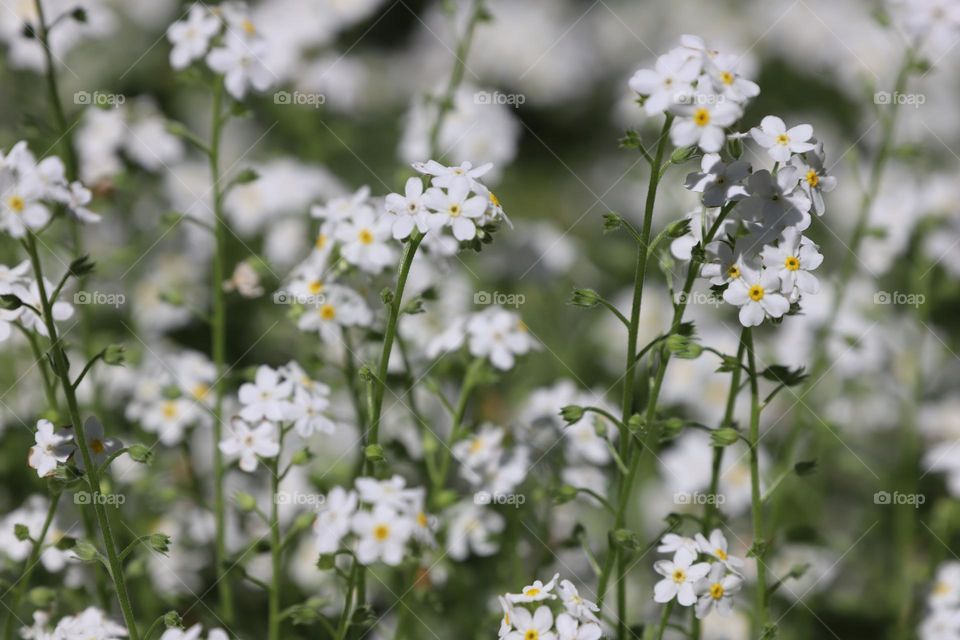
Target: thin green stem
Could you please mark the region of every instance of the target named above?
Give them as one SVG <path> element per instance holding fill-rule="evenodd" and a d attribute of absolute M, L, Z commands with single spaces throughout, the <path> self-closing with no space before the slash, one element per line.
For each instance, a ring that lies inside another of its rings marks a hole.
<path fill-rule="evenodd" d="M 668 625 L 669 620 L 675 601 L 671 600 L 664 608 L 661 617 L 661 621 L 655 636 L 656 640 L 662 640 L 665 631 Z"/>
<path fill-rule="evenodd" d="M 282 545 L 279 518 L 279 502 L 278 497 L 280 480 L 279 471 L 279 454 L 272 459 L 270 466 L 271 476 L 271 507 L 269 524 L 270 530 L 270 544 L 272 573 L 270 586 L 268 590 L 268 640 L 279 640 L 281 624 L 280 599 L 280 590 L 283 578 L 282 569 Z M 281 428 L 279 445 L 282 451 L 284 432 Z"/>
<path fill-rule="evenodd" d="M 226 302 L 223 284 L 226 278 L 226 264 L 227 224 L 223 214 L 223 192 L 220 186 L 221 179 L 219 158 L 221 134 L 225 119 L 222 113 L 223 81 L 218 77 L 213 87 L 212 102 L 212 121 L 209 163 L 213 193 L 215 252 L 213 258 L 212 278 L 213 310 L 211 321 L 212 354 L 216 372 L 213 428 L 215 542 L 215 558 L 220 614 L 225 624 L 232 624 L 234 617 L 234 607 L 231 581 L 226 573 L 226 503 L 224 485 L 226 466 L 218 444 L 222 440 L 223 426 L 223 404 L 226 391 L 225 369 L 226 365 Z"/>
<path fill-rule="evenodd" d="M 50 348 L 52 353 L 54 364 L 53 369 L 59 380 L 67 405 L 69 416 L 74 427 L 74 437 L 86 471 L 85 475 L 91 496 L 91 501 L 104 543 L 111 575 L 129 635 L 131 640 L 140 640 L 125 581 L 124 572 L 105 506 L 97 499 L 101 493 L 99 473 L 89 449 L 75 392 L 70 379 L 68 360 L 53 316 L 52 305 L 47 295 L 42 268 L 36 246 L 36 239 L 32 233 L 28 233 L 25 245 L 27 249 L 37 283 L 45 324 L 51 344 Z"/>
<path fill-rule="evenodd" d="M 766 547 L 763 535 L 763 521 L 759 466 L 759 427 L 761 407 L 760 403 L 758 375 L 755 362 L 755 353 L 752 332 L 749 327 L 744 327 L 741 341 L 746 345 L 751 401 L 751 412 L 749 436 L 750 442 L 751 506 L 753 530 L 753 551 L 756 562 L 756 589 L 755 636 L 759 637 L 767 622 L 768 615 L 767 606 L 766 567 L 765 563 Z"/>

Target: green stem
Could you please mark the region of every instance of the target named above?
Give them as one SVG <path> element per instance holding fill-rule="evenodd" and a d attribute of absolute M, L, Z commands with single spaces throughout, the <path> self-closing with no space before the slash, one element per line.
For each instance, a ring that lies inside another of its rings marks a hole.
<path fill-rule="evenodd" d="M 656 640 L 662 640 L 666 628 L 667 628 L 669 620 L 675 601 L 671 600 L 664 608 L 661 618 L 661 621 L 655 636 Z"/>
<path fill-rule="evenodd" d="M 111 575 L 129 635 L 131 640 L 140 640 L 125 582 L 124 572 L 105 507 L 97 498 L 102 493 L 98 469 L 92 458 L 86 438 L 75 392 L 70 379 L 68 360 L 53 317 L 52 304 L 47 296 L 40 259 L 37 251 L 35 236 L 29 232 L 23 246 L 27 248 L 37 283 L 45 323 L 50 341 L 54 364 L 53 368 L 60 381 L 60 385 L 66 399 L 69 416 L 74 427 L 74 437 L 86 471 L 85 475 L 91 496 L 91 501 L 104 543 Z"/>
<path fill-rule="evenodd" d="M 741 363 L 746 349 L 746 345 L 742 337 L 737 355 L 737 366 L 731 371 L 731 380 L 723 418 L 718 428 L 728 428 L 732 425 L 737 396 L 740 389 L 742 370 Z M 725 447 L 714 447 L 709 495 L 716 497 L 719 490 L 719 483 L 722 467 L 722 461 Z M 708 500 L 705 509 L 702 532 L 707 536 L 712 529 L 715 521 L 719 515 L 719 506 L 715 500 Z"/>
<path fill-rule="evenodd" d="M 226 278 L 226 256 L 227 230 L 222 208 L 223 202 L 223 192 L 220 186 L 221 179 L 219 161 L 221 133 L 225 120 L 222 114 L 223 90 L 223 80 L 218 78 L 213 86 L 212 105 L 212 129 L 209 150 L 209 163 L 213 192 L 215 251 L 213 259 L 212 278 L 213 310 L 211 321 L 212 354 L 216 372 L 213 430 L 215 542 L 215 561 L 221 618 L 226 625 L 232 624 L 234 617 L 232 585 L 226 570 L 226 505 L 224 485 L 226 466 L 218 444 L 222 440 L 223 426 L 223 404 L 226 391 L 225 368 L 226 364 L 226 303 L 223 283 Z"/>
<path fill-rule="evenodd" d="M 62 492 L 58 491 L 52 495 L 46 517 L 39 535 L 34 541 L 13 595 L 12 600 L 7 606 L 8 612 L 4 628 L 4 640 L 13 640 L 14 621 L 18 619 L 16 613 L 26 589 L 29 585 L 32 574 L 39 560 L 43 545 L 55 515 Z"/>
<path fill-rule="evenodd" d="M 400 263 L 396 288 L 389 306 L 388 316 L 377 374 L 373 384 L 371 396 L 370 426 L 368 431 L 367 446 L 379 445 L 379 433 L 382 408 L 390 357 L 397 330 L 397 326 L 401 312 L 403 295 L 411 266 L 417 250 L 424 236 L 416 230 L 410 237 L 405 246 Z M 364 460 L 364 473 L 368 473 L 371 469 L 370 463 Z"/>
<path fill-rule="evenodd" d="M 471 395 L 476 386 L 476 378 L 485 361 L 481 358 L 475 358 L 471 363 L 464 376 L 464 382 L 455 408 L 449 440 L 440 453 L 441 457 L 436 478 L 433 484 L 432 497 L 436 499 L 445 484 L 452 458 L 452 447 L 462 436 L 463 422 Z"/>
<path fill-rule="evenodd" d="M 763 524 L 759 464 L 759 427 L 761 407 L 760 402 L 758 376 L 756 368 L 754 346 L 752 332 L 749 327 L 744 327 L 741 341 L 745 344 L 750 379 L 751 407 L 750 429 L 749 433 L 750 445 L 751 503 L 753 530 L 753 551 L 756 562 L 756 610 L 755 617 L 756 625 L 755 634 L 758 638 L 767 623 L 767 602 L 768 594 L 766 585 L 765 544 L 763 537 Z"/>
<path fill-rule="evenodd" d="M 280 589 L 283 577 L 282 572 L 282 546 L 280 530 L 278 497 L 280 480 L 279 469 L 279 454 L 272 459 L 270 466 L 271 476 L 271 508 L 269 525 L 270 529 L 270 543 L 272 574 L 270 587 L 268 591 L 268 640 L 279 640 L 281 623 L 280 602 Z M 281 427 L 279 444 L 282 451 L 284 432 Z"/>

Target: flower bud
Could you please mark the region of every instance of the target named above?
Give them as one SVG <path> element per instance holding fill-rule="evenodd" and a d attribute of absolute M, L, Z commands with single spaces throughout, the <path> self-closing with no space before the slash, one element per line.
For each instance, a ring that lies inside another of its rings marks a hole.
<path fill-rule="evenodd" d="M 132 445 L 128 449 L 128 455 L 136 462 L 148 465 L 152 463 L 154 455 L 151 449 L 142 444 L 137 443 Z"/>
<path fill-rule="evenodd" d="M 583 408 L 577 405 L 567 405 L 561 409 L 560 414 L 567 424 L 573 424 L 581 420 L 585 412 Z"/>
<path fill-rule="evenodd" d="M 554 497 L 555 504 L 564 504 L 575 499 L 578 493 L 577 489 L 569 485 L 562 485 L 557 491 Z"/>
<path fill-rule="evenodd" d="M 257 507 L 256 499 L 249 493 L 238 491 L 234 496 L 234 500 L 239 510 L 244 513 L 248 513 L 254 511 Z"/>
<path fill-rule="evenodd" d="M 671 155 L 670 161 L 674 164 L 682 164 L 699 155 L 699 148 L 696 144 L 691 146 L 683 147 L 675 149 Z"/>
<path fill-rule="evenodd" d="M 569 301 L 571 305 L 584 308 L 590 308 L 594 307 L 599 303 L 600 297 L 598 293 L 591 289 L 585 288 L 583 289 L 575 289 Z"/>
<path fill-rule="evenodd" d="M 737 430 L 729 427 L 725 427 L 711 431 L 711 439 L 714 447 L 725 447 L 736 443 L 739 439 L 739 434 Z"/>
<path fill-rule="evenodd" d="M 125 349 L 123 345 L 117 344 L 111 344 L 106 347 L 103 352 L 103 360 L 105 364 L 112 366 L 117 366 L 122 365 L 125 361 Z"/>
<path fill-rule="evenodd" d="M 386 460 L 382 446 L 378 444 L 370 444 L 365 447 L 364 452 L 366 460 L 372 463 L 378 463 Z"/>
<path fill-rule="evenodd" d="M 168 611 L 163 617 L 163 621 L 166 628 L 172 628 L 183 629 L 183 624 L 182 617 L 175 611 Z"/>
<path fill-rule="evenodd" d="M 157 552 L 165 555 L 169 552 L 169 548 L 171 540 L 170 535 L 159 532 L 149 535 L 148 542 L 150 548 Z"/>

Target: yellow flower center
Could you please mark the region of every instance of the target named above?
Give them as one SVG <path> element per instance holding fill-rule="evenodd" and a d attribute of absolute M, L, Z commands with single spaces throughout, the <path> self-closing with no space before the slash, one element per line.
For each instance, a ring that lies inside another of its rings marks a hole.
<path fill-rule="evenodd" d="M 734 83 L 735 77 L 730 71 L 725 71 L 720 74 L 721 80 L 723 84 L 729 86 Z"/>
<path fill-rule="evenodd" d="M 723 597 L 725 592 L 723 586 L 719 583 L 715 583 L 710 586 L 709 595 L 715 600 L 719 600 Z"/>
<path fill-rule="evenodd" d="M 373 535 L 376 540 L 381 542 L 389 538 L 390 533 L 390 529 L 388 525 L 384 524 L 380 524 L 375 527 L 373 531 Z"/>
<path fill-rule="evenodd" d="M 461 208 L 459 204 L 454 204 L 449 206 L 448 212 L 450 217 L 459 217 L 461 213 Z"/>
<path fill-rule="evenodd" d="M 754 301 L 759 302 L 764 296 L 765 292 L 763 286 L 756 284 L 751 286 L 748 292 L 749 297 Z"/>
<path fill-rule="evenodd" d="M 10 209 L 19 214 L 24 210 L 25 206 L 25 202 L 22 196 L 14 195 L 9 197 L 7 201 Z"/>
<path fill-rule="evenodd" d="M 163 404 L 162 411 L 163 418 L 170 419 L 174 418 L 177 414 L 177 408 L 175 402 L 169 401 Z"/>
<path fill-rule="evenodd" d="M 715 553 L 716 557 L 720 559 L 721 561 L 725 561 L 728 559 L 728 555 L 723 549 L 719 548 L 718 547 L 715 551 Z"/>
<path fill-rule="evenodd" d="M 704 107 L 699 107 L 695 112 L 693 118 L 694 123 L 698 126 L 703 127 L 710 123 L 710 113 L 708 109 Z"/>
<path fill-rule="evenodd" d="M 469 453 L 476 453 L 482 450 L 484 443 L 482 438 L 478 437 L 471 442 L 469 449 Z"/>
<path fill-rule="evenodd" d="M 820 179 L 816 171 L 811 168 L 807 173 L 805 179 L 809 185 L 809 186 L 814 188 L 818 186 Z"/>
<path fill-rule="evenodd" d="M 319 313 L 322 319 L 325 320 L 333 320 L 336 316 L 336 310 L 334 306 L 330 304 L 325 304 L 321 306 Z"/>
<path fill-rule="evenodd" d="M 736 264 L 732 264 L 727 270 L 727 274 L 730 279 L 735 279 L 740 277 L 741 273 L 739 268 Z"/>
<path fill-rule="evenodd" d="M 204 383 L 199 383 L 193 388 L 192 393 L 193 397 L 198 400 L 202 400 L 206 398 L 210 390 L 210 386 Z"/>
<path fill-rule="evenodd" d="M 781 145 L 785 145 L 789 144 L 790 140 L 789 136 L 783 132 L 776 137 L 776 142 Z"/>
<path fill-rule="evenodd" d="M 944 595 L 950 592 L 951 590 L 950 586 L 946 583 L 942 581 L 935 583 L 933 588 L 933 592 L 938 595 Z"/>
<path fill-rule="evenodd" d="M 316 239 L 315 245 L 317 249 L 322 249 L 326 246 L 328 238 L 325 233 L 319 233 Z"/>
<path fill-rule="evenodd" d="M 323 282 L 319 280 L 315 280 L 308 283 L 307 287 L 309 292 L 313 295 L 319 294 L 322 290 L 324 286 Z"/>
<path fill-rule="evenodd" d="M 358 236 L 359 241 L 363 244 L 368 245 L 372 244 L 374 240 L 374 236 L 372 232 L 368 229 L 364 228 L 359 231 Z"/>
<path fill-rule="evenodd" d="M 678 584 L 684 583 L 686 580 L 686 574 L 684 570 L 679 568 L 674 570 L 672 577 L 673 581 Z"/>
<path fill-rule="evenodd" d="M 426 514 L 421 511 L 417 515 L 416 519 L 418 524 L 421 528 L 426 528 L 428 525 L 428 519 Z"/>
<path fill-rule="evenodd" d="M 524 590 L 524 595 L 532 597 L 536 596 L 542 591 L 538 588 L 534 587 L 530 587 Z"/>
<path fill-rule="evenodd" d="M 531 629 L 526 631 L 524 636 L 524 640 L 539 640 L 539 630 Z"/>
<path fill-rule="evenodd" d="M 104 452 L 105 446 L 102 440 L 98 439 L 93 439 L 90 444 L 90 448 L 95 454 L 99 454 Z"/>
<path fill-rule="evenodd" d="M 785 268 L 790 271 L 794 271 L 798 270 L 800 266 L 800 262 L 798 258 L 794 256 L 788 256 L 785 260 Z"/>
<path fill-rule="evenodd" d="M 499 200 L 496 195 L 492 192 L 490 192 L 489 195 L 489 199 L 493 206 L 497 208 L 500 208 L 501 204 Z"/>
<path fill-rule="evenodd" d="M 242 27 L 244 31 L 248 35 L 254 35 L 257 31 L 255 25 L 249 19 L 245 18 L 242 23 Z"/>

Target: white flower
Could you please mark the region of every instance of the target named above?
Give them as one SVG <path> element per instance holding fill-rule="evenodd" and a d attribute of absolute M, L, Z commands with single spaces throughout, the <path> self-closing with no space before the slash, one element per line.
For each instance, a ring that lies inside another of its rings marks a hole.
<path fill-rule="evenodd" d="M 327 494 L 322 508 L 319 512 L 314 524 L 314 530 L 316 534 L 316 545 L 318 553 L 333 553 L 338 549 L 342 538 L 350 532 L 351 526 L 351 519 L 358 506 L 358 497 L 355 491 L 347 491 L 340 487 L 335 487 Z"/>
<path fill-rule="evenodd" d="M 453 445 L 452 454 L 461 464 L 475 468 L 483 466 L 499 459 L 503 450 L 501 445 L 505 434 L 503 428 L 492 424 L 484 424 L 474 436 L 462 439 Z"/>
<path fill-rule="evenodd" d="M 387 195 L 385 201 L 385 209 L 395 216 L 392 225 L 392 234 L 395 239 L 403 239 L 408 237 L 415 227 L 422 233 L 426 233 L 430 228 L 428 215 L 423 202 L 423 181 L 417 177 L 411 177 L 406 182 L 404 195 L 393 193 Z"/>
<path fill-rule="evenodd" d="M 732 162 L 728 165 L 722 162 L 719 155 L 711 153 L 704 155 L 701 161 L 701 172 L 691 173 L 686 177 L 686 187 L 694 192 L 703 193 L 702 203 L 708 207 L 719 207 L 731 200 L 746 196 L 746 192 L 740 183 L 750 173 L 750 165 L 745 161 L 740 160 Z"/>
<path fill-rule="evenodd" d="M 661 553 L 671 553 L 675 555 L 680 551 L 687 555 L 692 559 L 696 559 L 699 549 L 695 539 L 668 532 L 661 540 L 661 544 L 657 547 L 657 551 Z"/>
<path fill-rule="evenodd" d="M 771 269 L 756 270 L 743 265 L 741 276 L 730 283 L 723 295 L 725 301 L 740 308 L 739 315 L 739 320 L 744 327 L 760 326 L 767 314 L 773 318 L 779 318 L 789 310 L 791 304 L 780 292 L 780 279 L 776 272 Z"/>
<path fill-rule="evenodd" d="M 189 427 L 198 423 L 205 415 L 197 402 L 187 398 L 182 397 L 171 399 L 163 398 L 148 405 L 143 412 L 140 422 L 145 431 L 157 433 L 160 440 L 164 445 L 170 446 L 178 444 L 183 440 L 184 431 Z"/>
<path fill-rule="evenodd" d="M 429 209 L 433 212 L 430 216 L 430 225 L 432 229 L 439 229 L 445 226 L 451 226 L 455 239 L 463 241 L 473 239 L 476 235 L 477 219 L 483 216 L 487 208 L 487 200 L 481 196 L 473 195 L 467 180 L 457 179 L 445 190 L 434 187 L 426 191 L 423 196 L 424 202 Z"/>
<path fill-rule="evenodd" d="M 330 285 L 323 288 L 322 302 L 312 307 L 308 307 L 298 319 L 298 327 L 302 330 L 314 330 L 319 332 L 322 339 L 326 341 L 338 341 L 341 327 L 368 326 L 372 320 L 372 312 L 363 299 L 357 292 L 344 286 L 336 285 Z"/>
<path fill-rule="evenodd" d="M 795 289 L 803 293 L 816 294 L 819 290 L 819 282 L 810 272 L 818 267 L 823 262 L 823 256 L 819 253 L 817 245 L 807 238 L 796 228 L 789 227 L 784 230 L 776 247 L 769 245 L 765 246 L 762 252 L 764 266 L 777 273 L 781 284 L 781 292 L 790 296 L 790 300 L 796 300 Z"/>
<path fill-rule="evenodd" d="M 360 497 L 363 502 L 376 507 L 383 506 L 399 511 L 408 511 L 413 503 L 419 499 L 421 492 L 417 489 L 407 489 L 405 480 L 402 476 L 394 475 L 391 479 L 379 480 L 374 478 L 362 477 L 357 479 L 355 485 Z"/>
<path fill-rule="evenodd" d="M 232 274 L 231 278 L 223 283 L 224 290 L 228 292 L 236 291 L 242 297 L 250 299 L 259 297 L 264 294 L 264 289 L 261 285 L 260 275 L 255 268 L 247 259 L 237 263 Z"/>
<path fill-rule="evenodd" d="M 319 387 L 312 392 L 299 387 L 295 390 L 292 406 L 292 418 L 296 432 L 302 437 L 306 438 L 311 436 L 316 431 L 323 433 L 330 434 L 335 431 L 335 425 L 325 414 L 330 405 L 328 397 L 329 391 L 326 387 Z"/>
<path fill-rule="evenodd" d="M 539 606 L 532 615 L 526 608 L 514 608 L 512 621 L 514 629 L 505 636 L 505 640 L 555 640 L 556 636 L 553 632 L 553 614 L 548 606 Z"/>
<path fill-rule="evenodd" d="M 245 383 L 239 388 L 238 395 L 240 403 L 244 405 L 239 414 L 242 419 L 250 423 L 262 420 L 267 420 L 279 422 L 289 419 L 292 411 L 290 400 L 294 386 L 290 381 L 283 379 L 277 371 L 267 366 L 259 366 L 253 383 Z"/>
<path fill-rule="evenodd" d="M 714 529 L 711 533 L 709 539 L 699 533 L 696 534 L 695 539 L 700 552 L 712 556 L 729 569 L 733 571 L 737 571 L 743 567 L 744 563 L 743 559 L 728 555 L 728 542 L 720 529 Z"/>
<path fill-rule="evenodd" d="M 762 118 L 760 127 L 751 129 L 750 134 L 759 145 L 765 148 L 772 159 L 780 163 L 786 163 L 794 153 L 803 153 L 814 149 L 815 145 L 809 142 L 813 135 L 813 128 L 808 124 L 801 124 L 788 129 L 781 118 L 772 115 Z"/>
<path fill-rule="evenodd" d="M 725 128 L 733 125 L 742 113 L 740 106 L 720 96 L 698 92 L 685 100 L 685 104 L 674 108 L 678 116 L 671 127 L 670 136 L 674 145 L 681 147 L 697 144 L 705 153 L 715 153 L 721 150 L 726 140 Z"/>
<path fill-rule="evenodd" d="M 822 145 L 818 143 L 816 148 L 801 155 L 794 156 L 791 160 L 791 164 L 798 172 L 800 181 L 799 185 L 804 194 L 812 201 L 814 211 L 819 215 L 823 215 L 826 209 L 823 194 L 831 191 L 836 187 L 837 179 L 826 174 Z"/>
<path fill-rule="evenodd" d="M 8 232 L 13 238 L 22 238 L 28 229 L 35 230 L 44 226 L 50 220 L 50 211 L 42 201 L 46 194 L 43 184 L 34 171 L 16 174 L 8 170 L 0 169 L 0 227 Z"/>
<path fill-rule="evenodd" d="M 106 614 L 95 607 L 89 607 L 77 615 L 65 617 L 61 619 L 50 637 L 52 639 L 77 640 L 117 640 L 128 636 L 127 629 L 107 618 Z"/>
<path fill-rule="evenodd" d="M 502 532 L 505 526 L 505 520 L 501 515 L 490 509 L 472 502 L 461 502 L 450 510 L 446 547 L 451 558 L 458 561 L 463 561 L 472 553 L 477 556 L 485 557 L 495 554 L 499 548 L 498 544 L 492 540 L 493 536 Z"/>
<path fill-rule="evenodd" d="M 225 37 L 224 45 L 211 50 L 207 57 L 207 63 L 212 70 L 224 75 L 224 83 L 228 92 L 237 100 L 243 99 L 249 86 L 258 91 L 265 91 L 273 83 L 273 75 L 263 63 L 266 52 L 265 43 L 258 39 L 248 39 L 231 30 Z"/>
<path fill-rule="evenodd" d="M 105 461 L 109 456 L 122 448 L 122 444 L 118 439 L 106 437 L 103 426 L 96 417 L 90 416 L 85 421 L 83 427 L 85 440 L 93 463 L 97 465 Z M 80 470 L 85 470 L 85 463 L 82 456 L 74 456 L 74 462 Z"/>
<path fill-rule="evenodd" d="M 701 72 L 701 61 L 681 49 L 676 49 L 658 57 L 654 70 L 640 68 L 629 81 L 630 88 L 637 93 L 646 97 L 643 107 L 648 116 L 655 116 L 690 97 L 694 92 L 693 84 Z"/>
<path fill-rule="evenodd" d="M 580 596 L 578 590 L 572 582 L 568 580 L 562 580 L 559 586 L 559 596 L 568 614 L 579 620 L 586 620 L 592 622 L 600 622 L 595 613 L 599 611 L 599 607 L 594 603 L 587 600 Z"/>
<path fill-rule="evenodd" d="M 561 613 L 556 620 L 556 627 L 558 640 L 599 640 L 602 636 L 602 631 L 600 626 L 595 622 L 587 622 L 582 624 L 572 616 L 567 613 Z"/>
<path fill-rule="evenodd" d="M 493 307 L 471 317 L 468 321 L 466 329 L 469 336 L 469 352 L 476 357 L 488 358 L 496 368 L 507 371 L 513 367 L 516 355 L 522 355 L 534 348 L 535 344 L 526 326 L 517 314 L 498 307 Z"/>
<path fill-rule="evenodd" d="M 726 573 L 726 566 L 722 561 L 712 564 L 708 575 L 697 584 L 697 591 L 701 594 L 696 605 L 696 617 L 700 619 L 704 618 L 714 609 L 723 614 L 727 614 L 731 611 L 733 604 L 733 595 L 739 591 L 743 581 L 742 577 L 734 573 Z"/>
<path fill-rule="evenodd" d="M 354 515 L 352 525 L 353 530 L 359 537 L 356 552 L 357 560 L 364 565 L 368 565 L 379 560 L 390 566 L 397 566 L 402 562 L 406 543 L 412 534 L 413 524 L 410 519 L 402 516 L 389 506 L 377 505 L 372 512 L 359 512 Z"/>
<path fill-rule="evenodd" d="M 458 183 L 466 183 L 469 189 L 481 194 L 485 194 L 486 188 L 477 180 L 493 168 L 493 163 L 486 163 L 474 168 L 471 162 L 464 162 L 457 166 L 448 167 L 430 159 L 425 163 L 413 163 L 413 168 L 418 172 L 433 176 L 431 183 L 434 186 L 448 189 Z"/>
<path fill-rule="evenodd" d="M 336 227 L 335 237 L 342 243 L 341 254 L 346 261 L 370 273 L 377 273 L 393 262 L 395 256 L 392 248 L 388 243 L 391 237 L 392 219 L 385 215 L 378 215 L 372 207 L 362 207 L 352 217 L 343 221 Z"/>
<path fill-rule="evenodd" d="M 101 216 L 87 209 L 86 205 L 92 201 L 92 192 L 79 182 L 75 181 L 69 185 L 68 189 L 64 195 L 64 202 L 69 210 L 79 221 L 87 223 L 95 223 L 101 221 Z"/>
<path fill-rule="evenodd" d="M 211 38 L 217 34 L 222 26 L 219 19 L 210 13 L 208 9 L 200 4 L 194 4 L 191 8 L 187 19 L 172 23 L 167 30 L 167 38 L 173 45 L 170 55 L 170 64 L 175 69 L 184 69 L 195 60 L 203 57 L 207 52 Z"/>
<path fill-rule="evenodd" d="M 334 198 L 330 200 L 324 205 L 316 205 L 311 208 L 310 213 L 312 217 L 338 223 L 354 216 L 361 210 L 369 206 L 367 202 L 370 196 L 370 188 L 365 185 L 349 196 Z"/>
<path fill-rule="evenodd" d="M 246 423 L 239 419 L 235 419 L 231 422 L 232 432 L 226 438 L 219 443 L 220 450 L 231 459 L 238 458 L 240 467 L 243 471 L 252 472 L 257 468 L 258 457 L 271 458 L 279 454 L 280 447 L 277 441 L 276 426 L 269 422 L 263 422 L 253 429 Z"/>
<path fill-rule="evenodd" d="M 756 253 L 755 245 L 759 242 L 754 236 L 745 236 L 736 240 L 732 248 L 727 242 L 716 240 L 707 245 L 706 250 L 708 260 L 701 269 L 701 276 L 710 279 L 711 284 L 719 285 L 733 281 L 741 277 L 744 266 L 755 268 L 759 266 L 754 256 L 749 255 Z"/>
<path fill-rule="evenodd" d="M 519 594 L 507 594 L 507 599 L 513 603 L 526 603 L 542 601 L 548 599 L 556 599 L 556 595 L 553 592 L 560 574 L 555 574 L 550 581 L 545 584 L 539 580 L 534 581 L 533 584 L 524 587 Z"/>
<path fill-rule="evenodd" d="M 780 169 L 775 176 L 766 170 L 757 171 L 751 174 L 747 181 L 748 197 L 739 203 L 736 210 L 742 218 L 762 224 L 765 229 L 774 233 L 788 226 L 795 226 L 802 230 L 810 226 L 810 201 L 798 188 L 798 175 L 795 168 L 788 166 Z"/>
<path fill-rule="evenodd" d="M 30 260 L 25 260 L 13 268 L 0 264 L 0 295 L 5 295 L 14 293 L 14 287 L 18 285 L 22 285 L 30 283 L 28 275 L 31 269 Z"/>
<path fill-rule="evenodd" d="M 678 604 L 685 607 L 693 605 L 697 600 L 695 589 L 695 584 L 707 575 L 711 566 L 707 563 L 694 563 L 695 557 L 681 549 L 675 556 L 673 560 L 659 560 L 654 565 L 654 569 L 665 578 L 656 583 L 654 590 L 654 601 L 663 604 L 669 602 L 676 597 Z"/>
<path fill-rule="evenodd" d="M 737 102 L 742 103 L 760 94 L 760 89 L 757 84 L 740 76 L 737 68 L 742 57 L 731 54 L 719 54 L 710 58 L 710 63 L 707 67 L 707 72 L 716 91 L 722 95 Z"/>
<path fill-rule="evenodd" d="M 37 422 L 37 430 L 35 434 L 35 445 L 29 449 L 28 462 L 30 467 L 36 470 L 40 478 L 53 474 L 58 464 L 66 461 L 75 449 L 72 443 L 73 436 L 66 430 L 54 431 L 54 425 L 48 420 L 42 419 Z"/>
<path fill-rule="evenodd" d="M 960 561 L 949 561 L 939 566 L 936 573 L 936 577 L 928 598 L 931 607 L 936 608 L 953 607 L 960 606 Z"/>
<path fill-rule="evenodd" d="M 503 614 L 500 627 L 498 634 L 498 638 L 504 638 L 512 630 L 513 606 L 504 596 L 498 596 L 498 600 L 500 604 Z"/>

